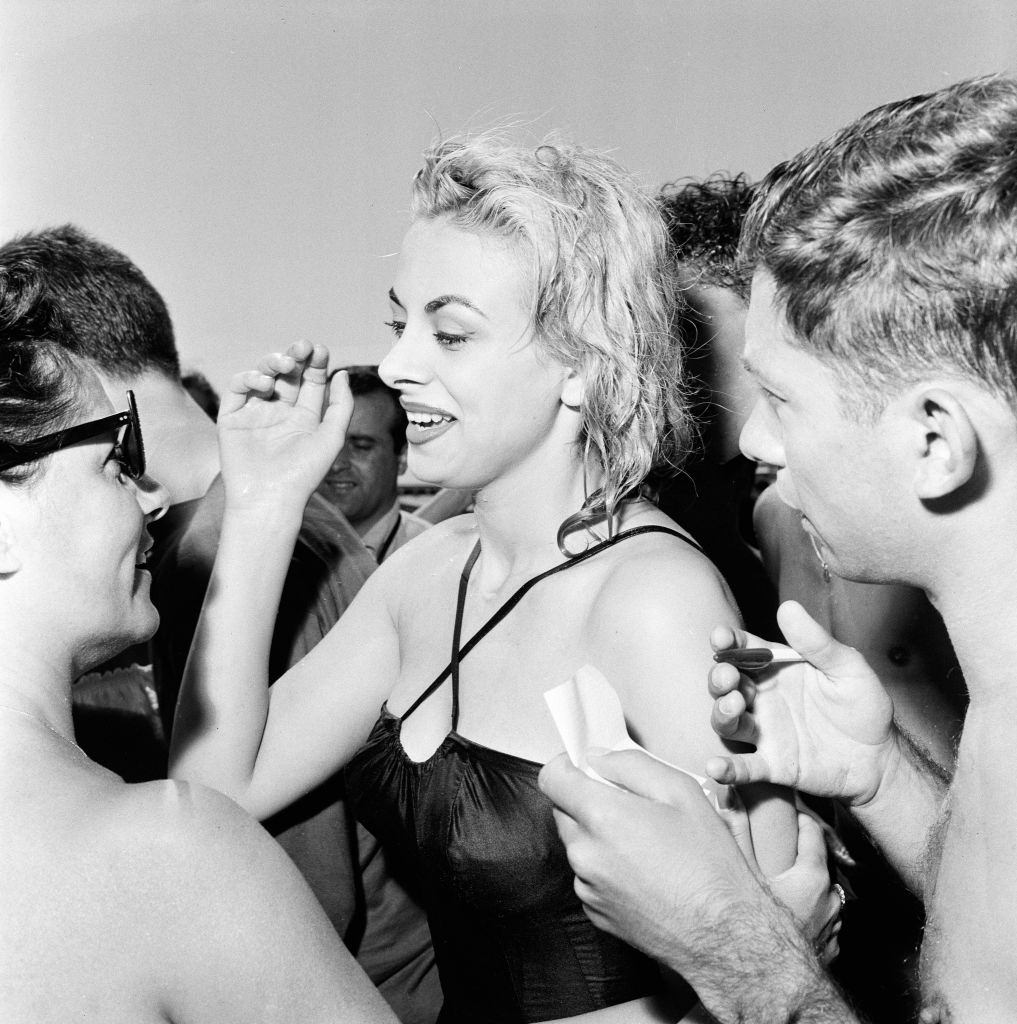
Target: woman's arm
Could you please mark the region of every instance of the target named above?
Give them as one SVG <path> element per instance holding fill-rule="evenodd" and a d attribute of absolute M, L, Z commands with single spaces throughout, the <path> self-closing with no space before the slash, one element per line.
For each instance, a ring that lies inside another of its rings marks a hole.
<path fill-rule="evenodd" d="M 696 551 L 677 547 L 675 541 L 643 538 L 619 562 L 594 607 L 588 630 L 592 652 L 590 662 L 610 680 L 620 697 L 633 738 L 656 756 L 703 777 L 708 758 L 727 751 L 710 726 L 712 703 L 705 681 L 713 663 L 709 636 L 718 621 L 736 625 L 739 617 L 714 567 Z M 778 875 L 794 864 L 797 848 L 797 817 L 792 794 L 775 786 L 749 787 L 740 794 L 748 812 L 757 862 L 766 876 Z"/>
<path fill-rule="evenodd" d="M 386 606 L 384 581 L 371 578 L 336 629 L 268 691 L 268 658 L 278 603 L 305 503 L 342 444 L 353 401 L 340 379 L 330 393 L 326 379 L 327 350 L 298 343 L 285 352 L 264 358 L 257 369 L 234 378 L 219 417 L 225 504 L 221 537 L 212 576 L 187 665 L 174 730 L 170 769 L 174 777 L 198 781 L 225 792 L 256 816 L 264 817 L 287 805 L 334 771 L 362 740 L 383 694 L 382 680 L 395 678 L 389 663 L 397 656 L 394 631 Z"/>

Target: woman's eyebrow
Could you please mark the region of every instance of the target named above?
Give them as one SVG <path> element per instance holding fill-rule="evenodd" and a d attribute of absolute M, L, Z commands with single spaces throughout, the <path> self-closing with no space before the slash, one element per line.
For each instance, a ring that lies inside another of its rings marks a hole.
<path fill-rule="evenodd" d="M 460 305 L 478 314 L 487 319 L 485 314 L 473 303 L 470 300 L 463 296 L 452 294 L 446 294 L 433 299 L 426 304 L 424 308 L 426 313 L 430 314 L 436 312 L 443 307 L 447 305 L 454 304 Z"/>
<path fill-rule="evenodd" d="M 431 314 L 450 304 L 458 304 L 470 310 L 487 319 L 486 314 L 470 300 L 464 296 L 453 294 L 443 294 L 429 301 L 424 308 L 425 313 Z M 405 308 L 395 292 L 394 288 L 390 288 L 388 294 L 390 301 L 400 308 Z"/>

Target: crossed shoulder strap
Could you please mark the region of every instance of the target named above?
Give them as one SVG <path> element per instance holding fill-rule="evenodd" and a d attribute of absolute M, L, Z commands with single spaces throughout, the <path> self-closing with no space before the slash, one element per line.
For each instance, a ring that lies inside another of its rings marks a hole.
<path fill-rule="evenodd" d="M 674 536 L 698 550 L 700 546 L 686 535 L 667 527 L 656 525 L 646 525 L 621 532 L 589 548 L 585 551 L 534 576 L 522 583 L 513 593 L 487 620 L 465 644 L 461 646 L 461 632 L 468 581 L 480 553 L 480 541 L 475 544 L 462 570 L 459 586 L 452 642 L 451 661 L 402 715 L 404 721 L 452 675 L 452 729 L 458 729 L 459 705 L 459 666 L 462 659 L 494 628 L 509 614 L 530 589 L 543 580 L 583 562 L 629 538 L 648 533 L 664 533 Z"/>

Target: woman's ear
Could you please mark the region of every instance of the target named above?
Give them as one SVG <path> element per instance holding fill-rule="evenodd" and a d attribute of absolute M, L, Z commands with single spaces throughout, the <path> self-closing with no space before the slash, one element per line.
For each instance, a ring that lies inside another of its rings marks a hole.
<path fill-rule="evenodd" d="M 578 410 L 582 405 L 585 387 L 585 381 L 581 372 L 576 370 L 569 370 L 563 381 L 561 396 L 562 403 L 571 409 Z"/>
<path fill-rule="evenodd" d="M 961 397 L 945 387 L 923 388 L 913 398 L 910 412 L 913 425 L 919 433 L 914 479 L 915 492 L 921 499 L 930 500 L 946 497 L 967 484 L 975 475 L 979 454 L 978 433 Z"/>
<path fill-rule="evenodd" d="M 22 564 L 13 532 L 6 517 L 0 517 L 0 576 L 9 575 L 19 571 Z"/>

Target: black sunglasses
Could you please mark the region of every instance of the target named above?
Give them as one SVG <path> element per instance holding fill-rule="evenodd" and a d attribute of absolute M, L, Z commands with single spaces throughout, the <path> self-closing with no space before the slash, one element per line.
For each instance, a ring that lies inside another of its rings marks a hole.
<path fill-rule="evenodd" d="M 18 444 L 0 442 L 0 471 L 31 462 L 77 443 L 121 427 L 123 431 L 114 446 L 115 456 L 131 479 L 138 479 L 144 475 L 146 466 L 145 455 L 137 407 L 133 391 L 127 390 L 128 410 L 67 428 Z"/>

